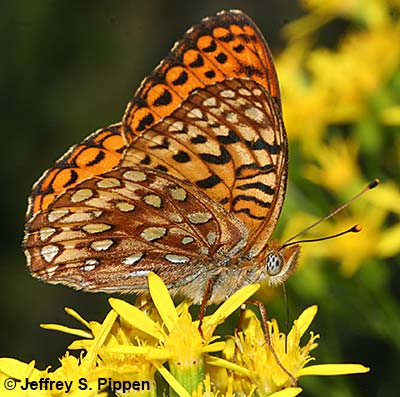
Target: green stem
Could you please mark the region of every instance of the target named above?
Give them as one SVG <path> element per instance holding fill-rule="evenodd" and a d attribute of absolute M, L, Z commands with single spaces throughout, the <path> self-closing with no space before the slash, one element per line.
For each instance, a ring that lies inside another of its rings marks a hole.
<path fill-rule="evenodd" d="M 198 385 L 204 380 L 205 374 L 205 363 L 203 356 L 193 360 L 190 365 L 182 365 L 182 363 L 178 361 L 169 361 L 170 372 L 175 378 L 188 392 L 190 394 L 197 389 Z M 171 388 L 170 393 L 170 397 L 180 397 Z"/>

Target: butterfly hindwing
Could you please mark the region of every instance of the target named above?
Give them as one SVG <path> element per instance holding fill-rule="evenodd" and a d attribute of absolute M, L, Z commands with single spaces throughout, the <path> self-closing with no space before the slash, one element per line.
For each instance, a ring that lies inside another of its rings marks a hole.
<path fill-rule="evenodd" d="M 183 283 L 202 270 L 203 265 L 211 266 L 210 260 L 220 249 L 227 254 L 236 251 L 244 244 L 246 237 L 242 224 L 206 196 L 198 192 L 194 186 L 160 172 L 140 167 L 118 168 L 118 169 L 80 183 L 59 196 L 51 206 L 37 214 L 30 222 L 25 240 L 25 248 L 32 274 L 51 283 L 64 283 L 79 289 L 102 291 L 136 292 L 146 288 L 146 277 L 150 270 L 162 276 L 167 276 L 171 283 Z"/>

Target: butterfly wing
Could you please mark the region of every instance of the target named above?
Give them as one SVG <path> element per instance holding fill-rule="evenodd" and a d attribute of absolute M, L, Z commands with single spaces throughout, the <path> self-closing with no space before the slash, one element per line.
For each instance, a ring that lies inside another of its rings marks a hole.
<path fill-rule="evenodd" d="M 30 269 L 40 279 L 94 291 L 138 291 L 145 288 L 147 271 L 154 270 L 173 286 L 187 282 L 205 269 L 209 278 L 218 269 L 204 263 L 213 257 L 213 265 L 227 263 L 247 244 L 255 255 L 264 247 L 275 226 L 283 201 L 286 183 L 287 141 L 282 121 L 278 82 L 270 53 L 263 37 L 249 17 L 238 11 L 227 11 L 206 19 L 189 30 L 170 53 L 143 83 L 129 104 L 122 123 L 97 132 L 68 151 L 34 186 L 27 215 L 28 221 L 24 243 Z M 127 181 L 126 172 L 143 173 L 145 180 Z M 176 218 L 170 218 L 157 205 L 165 200 Z M 180 193 L 173 198 L 167 188 L 172 183 Z M 183 191 L 189 198 L 188 203 L 179 201 Z"/>
<path fill-rule="evenodd" d="M 58 194 L 87 178 L 110 170 L 118 164 L 125 144 L 133 141 L 134 137 L 176 110 L 194 90 L 233 78 L 249 78 L 259 83 L 268 93 L 273 100 L 278 113 L 280 113 L 280 102 L 279 87 L 270 51 L 259 29 L 247 15 L 238 10 L 220 12 L 214 16 L 203 19 L 200 24 L 193 26 L 173 48 L 168 55 L 143 82 L 128 105 L 122 124 L 118 124 L 96 132 L 79 144 L 74 146 L 49 169 L 34 185 L 27 212 L 27 220 L 38 211 L 49 206 Z"/>
<path fill-rule="evenodd" d="M 262 85 L 273 98 L 280 109 L 279 87 L 271 54 L 267 45 L 261 33 L 253 21 L 245 14 L 239 10 L 221 11 L 214 16 L 203 19 L 200 24 L 194 26 L 188 30 L 182 39 L 175 44 L 170 52 L 143 82 L 128 105 L 123 121 L 124 132 L 127 142 L 131 142 L 134 138 L 162 118 L 172 114 L 194 90 L 223 81 L 230 78 L 250 78 Z"/>
<path fill-rule="evenodd" d="M 159 169 L 195 184 L 211 198 L 219 203 L 245 223 L 249 233 L 248 247 L 255 255 L 264 248 L 276 225 L 283 204 L 287 177 L 287 139 L 282 119 L 279 86 L 271 54 L 263 36 L 252 20 L 240 11 L 232 10 L 219 13 L 204 20 L 187 31 L 181 41 L 177 42 L 168 55 L 143 83 L 128 106 L 123 121 L 124 135 L 131 144 L 125 153 L 122 164 L 129 166 L 137 163 Z"/>
<path fill-rule="evenodd" d="M 79 144 L 72 146 L 61 158 L 57 160 L 53 167 L 45 171 L 44 173 L 33 186 L 26 214 L 26 219 L 28 220 L 39 211 L 48 207 L 55 199 L 58 195 L 68 189 L 73 187 L 83 180 L 94 175 L 103 173 L 115 167 L 121 161 L 122 151 L 125 146 L 121 132 L 121 123 L 96 131 Z"/>
<path fill-rule="evenodd" d="M 201 274 L 204 281 L 219 269 L 210 260 L 219 255 L 217 250 L 231 258 L 243 245 L 247 237 L 243 225 L 207 196 L 198 191 L 195 186 L 177 179 L 162 172 L 140 167 L 118 168 L 82 182 L 58 196 L 52 205 L 41 211 L 29 222 L 24 243 L 29 268 L 34 276 L 51 283 L 62 283 L 78 289 L 111 292 L 138 292 L 147 289 L 147 274 L 154 270 L 172 290 L 188 283 Z"/>
<path fill-rule="evenodd" d="M 250 79 L 240 79 L 234 78 L 199 89 L 192 93 L 171 116 L 167 117 L 144 132 L 134 140 L 124 154 L 122 165 L 142 164 L 168 173 L 181 179 L 189 181 L 245 224 L 249 233 L 248 247 L 254 255 L 264 248 L 276 224 L 282 205 L 286 186 L 287 170 L 287 140 L 280 112 L 275 100 L 259 83 Z"/>
<path fill-rule="evenodd" d="M 203 19 L 201 23 L 189 29 L 181 40 L 177 42 L 168 55 L 143 82 L 128 105 L 122 124 L 117 124 L 95 132 L 79 144 L 74 146 L 49 169 L 42 176 L 34 185 L 26 216 L 27 220 L 39 210 L 47 207 L 63 191 L 74 186 L 84 179 L 110 170 L 118 164 L 125 143 L 131 143 L 134 137 L 178 108 L 183 100 L 194 90 L 233 77 L 248 77 L 254 79 L 263 85 L 280 106 L 279 89 L 271 54 L 262 36 L 254 22 L 245 14 L 237 10 L 223 11 L 214 16 Z"/>

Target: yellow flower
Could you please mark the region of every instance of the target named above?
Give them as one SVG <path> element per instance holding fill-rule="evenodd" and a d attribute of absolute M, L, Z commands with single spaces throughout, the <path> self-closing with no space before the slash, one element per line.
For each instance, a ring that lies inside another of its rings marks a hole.
<path fill-rule="evenodd" d="M 91 368 L 89 371 L 82 364 L 82 360 L 72 356 L 67 353 L 64 357 L 60 359 L 60 367 L 53 372 L 49 369 L 41 371 L 34 367 L 35 363 L 34 360 L 28 364 L 9 358 L 0 358 L 0 396 L 12 397 L 48 397 L 66 395 L 74 397 L 106 397 L 108 393 L 103 393 L 98 387 L 98 380 L 106 375 L 103 371 Z M 12 384 L 16 385 L 13 389 L 9 389 Z M 28 382 L 31 386 L 27 387 Z"/>
<path fill-rule="evenodd" d="M 282 370 L 266 342 L 264 333 L 259 321 L 253 312 L 246 310 L 245 322 L 243 331 L 238 332 L 231 342 L 223 352 L 226 359 L 232 361 L 245 369 L 239 373 L 232 372 L 231 376 L 233 380 L 233 390 L 238 394 L 250 395 L 254 392 L 258 396 L 295 396 L 301 392 L 301 388 L 293 387 L 289 375 Z M 334 375 L 369 372 L 368 368 L 358 364 L 332 364 L 309 366 L 305 367 L 313 358 L 308 353 L 317 347 L 316 339 L 320 337 L 311 332 L 309 340 L 304 346 L 300 347 L 300 339 L 308 328 L 316 314 L 317 306 L 311 306 L 302 313 L 294 323 L 292 328 L 287 336 L 280 332 L 277 322 L 273 320 L 268 322 L 269 331 L 273 348 L 283 365 L 296 379 L 306 375 Z"/>
<path fill-rule="evenodd" d="M 308 11 L 306 15 L 290 23 L 283 29 L 286 36 L 292 39 L 297 39 L 311 34 L 329 22 L 336 17 L 349 19 L 359 23 L 361 22 L 370 27 L 378 27 L 387 23 L 390 18 L 390 3 L 386 0 L 350 0 L 346 1 L 340 0 L 302 0 L 301 5 Z"/>
<path fill-rule="evenodd" d="M 304 143 L 306 152 L 318 151 L 318 144 L 327 127 L 333 124 L 352 123 L 364 118 L 371 112 L 371 97 L 377 94 L 397 71 L 400 64 L 400 25 L 394 16 L 390 3 L 382 0 L 356 0 L 345 2 L 338 0 L 314 0 L 304 2 L 310 13 L 286 26 L 285 30 L 289 38 L 289 43 L 277 59 L 277 68 L 281 83 L 285 122 L 290 138 L 297 138 Z M 346 34 L 336 48 L 330 49 L 312 46 L 316 39 L 311 34 L 333 18 L 344 16 L 360 21 L 367 21 L 364 30 L 353 30 Z M 383 122 L 397 125 L 398 113 L 395 103 L 384 103 L 378 111 Z"/>
<path fill-rule="evenodd" d="M 153 396 L 156 391 L 154 377 L 156 370 L 153 365 L 140 354 L 122 354 L 113 352 L 113 348 L 119 347 L 121 343 L 138 344 L 144 343 L 128 328 L 116 321 L 118 315 L 113 309 L 109 312 L 102 324 L 94 321 L 88 322 L 71 309 L 66 309 L 68 313 L 88 328 L 90 332 L 78 329 L 73 329 L 53 324 L 42 325 L 42 327 L 68 333 L 86 338 L 74 341 L 69 347 L 70 350 L 81 349 L 86 350 L 86 355 L 79 362 L 79 366 L 74 371 L 69 370 L 71 363 L 61 360 L 62 365 L 58 371 L 65 379 L 72 379 L 74 385 L 80 384 L 75 375 L 79 374 L 87 380 L 92 379 L 96 384 L 91 385 L 93 390 L 97 390 L 101 387 L 110 389 L 117 394 L 124 390 L 123 395 L 127 397 L 132 395 Z M 140 382 L 139 390 L 129 390 L 133 382 Z M 111 378 L 111 383 L 107 381 Z"/>
<path fill-rule="evenodd" d="M 384 227 L 387 215 L 387 211 L 383 209 L 371 206 L 358 204 L 353 206 L 351 215 L 341 216 L 336 219 L 335 226 L 335 230 L 342 230 L 361 220 L 363 228 L 361 232 L 345 238 L 339 238 L 324 242 L 323 246 L 318 250 L 318 254 L 325 258 L 330 257 L 341 264 L 341 269 L 344 275 L 350 276 L 364 263 L 375 257 L 380 258 L 386 258 L 400 253 L 400 227 L 398 224 L 390 227 Z"/>
<path fill-rule="evenodd" d="M 308 42 L 296 42 L 286 48 L 284 52 L 280 54 L 276 61 L 276 66 L 281 84 L 284 122 L 288 133 L 291 139 L 305 139 L 306 134 L 308 145 L 312 147 L 319 142 L 319 137 L 324 131 L 327 123 L 326 118 L 326 113 L 323 107 L 325 100 L 325 93 L 320 90 L 316 89 L 315 85 L 309 80 L 308 72 L 304 67 L 304 61 L 307 57 L 310 51 Z"/>
<path fill-rule="evenodd" d="M 380 114 L 381 121 L 386 125 L 396 126 L 400 126 L 400 105 L 395 106 L 395 105 L 382 109 L 382 110 Z"/>
<path fill-rule="evenodd" d="M 3 392 L 8 378 L 22 381 L 64 383 L 70 384 L 69 395 L 75 397 L 105 396 L 102 392 L 107 388 L 119 396 L 128 397 L 132 396 L 153 397 L 164 392 L 158 388 L 154 372 L 158 371 L 170 386 L 170 395 L 184 397 L 232 397 L 236 395 L 286 397 L 295 396 L 301 392 L 301 388 L 292 386 L 293 376 L 297 378 L 307 375 L 331 375 L 365 372 L 369 370 L 361 365 L 333 365 L 305 366 L 312 358 L 308 353 L 317 346 L 315 341 L 318 337 L 311 334 L 309 341 L 301 348 L 300 339 L 316 314 L 316 306 L 309 308 L 295 321 L 291 331 L 287 336 L 280 332 L 276 320 L 268 322 L 272 351 L 266 340 L 260 324 L 253 312 L 246 310 L 242 330 L 226 341 L 216 341 L 215 330 L 229 315 L 243 304 L 258 289 L 258 285 L 248 285 L 229 298 L 211 315 L 204 318 L 201 337 L 198 327 L 198 321 L 192 321 L 187 301 L 175 307 L 164 284 L 158 276 L 152 273 L 149 277 L 149 289 L 157 314 L 148 302 L 142 310 L 119 299 L 110 299 L 112 309 L 102 323 L 86 321 L 70 308 L 66 311 L 89 330 L 76 329 L 50 324 L 42 327 L 72 334 L 84 339 L 77 340 L 69 346 L 69 350 L 78 349 L 86 351 L 79 359 L 67 353 L 60 361 L 60 365 L 54 372 L 49 369 L 42 371 L 36 369 L 33 362 L 26 364 L 10 358 L 0 358 L 0 377 Z M 24 394 L 19 386 L 6 395 L 22 397 L 43 396 L 47 397 L 60 396 L 60 390 L 29 391 Z M 145 386 L 138 391 L 130 388 L 134 380 Z M 222 352 L 222 358 L 209 353 Z M 78 387 L 85 385 L 85 389 Z"/>
<path fill-rule="evenodd" d="M 378 30 L 358 32 L 346 36 L 336 51 L 321 49 L 313 51 L 308 60 L 308 67 L 313 77 L 313 83 L 322 91 L 326 93 L 324 107 L 330 123 L 339 123 L 354 121 L 363 116 L 367 108 L 369 96 L 385 83 L 398 67 L 400 62 L 400 45 L 396 39 L 400 34 L 400 25 L 398 26 L 386 26 Z"/>
<path fill-rule="evenodd" d="M 344 190 L 351 186 L 356 182 L 361 183 L 361 173 L 357 162 L 358 154 L 358 145 L 354 140 L 337 137 L 333 137 L 328 144 L 321 143 L 318 150 L 313 153 L 315 159 L 317 163 L 307 164 L 305 167 L 305 176 L 316 184 L 324 187 L 333 192 L 339 192 Z"/>
<path fill-rule="evenodd" d="M 217 326 L 221 323 L 253 294 L 258 289 L 258 285 L 250 285 L 237 292 L 221 305 L 213 315 L 204 318 L 202 328 L 203 338 L 198 329 L 198 322 L 193 322 L 188 310 L 188 304 L 184 303 L 176 308 L 162 280 L 152 272 L 149 276 L 149 290 L 154 304 L 164 324 L 159 324 L 148 318 L 137 308 L 117 299 L 110 299 L 110 304 L 120 316 L 124 320 L 132 326 L 137 328 L 157 341 L 157 348 L 145 351 L 150 361 L 180 397 L 187 397 L 190 392 L 195 391 L 204 377 L 205 358 L 208 353 L 221 351 L 224 346 L 224 342 L 214 342 L 216 338 L 213 334 Z M 139 353 L 139 349 L 130 349 L 127 345 L 110 349 L 114 352 L 129 353 Z M 170 372 L 162 365 L 164 361 L 168 361 Z"/>

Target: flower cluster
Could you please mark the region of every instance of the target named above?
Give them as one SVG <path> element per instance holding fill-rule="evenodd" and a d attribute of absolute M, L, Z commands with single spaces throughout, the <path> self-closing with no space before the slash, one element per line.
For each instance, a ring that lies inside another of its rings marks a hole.
<path fill-rule="evenodd" d="M 60 366 L 53 371 L 49 368 L 43 371 L 36 369 L 33 362 L 26 364 L 10 358 L 0 358 L 0 391 L 2 396 L 24 396 L 18 385 L 13 391 L 3 389 L 7 378 L 12 378 L 18 382 L 28 378 L 31 382 L 45 377 L 53 381 L 72 381 L 73 387 L 68 395 L 75 397 L 106 396 L 108 384 L 99 390 L 97 379 L 111 379 L 121 385 L 130 380 L 145 381 L 150 385 L 149 390 L 128 391 L 115 388 L 111 390 L 118 396 L 133 396 L 154 397 L 161 391 L 166 395 L 185 397 L 250 395 L 284 397 L 295 396 L 303 390 L 292 381 L 306 375 L 332 375 L 368 372 L 368 368 L 358 364 L 308 365 L 312 358 L 309 353 L 317 347 L 318 336 L 311 333 L 308 341 L 302 346 L 300 340 L 310 325 L 317 311 L 316 305 L 306 309 L 294 323 L 288 335 L 282 334 L 275 319 L 268 322 L 268 339 L 253 311 L 245 310 L 239 330 L 233 335 L 224 339 L 215 334 L 216 328 L 234 311 L 243 305 L 258 289 L 259 285 L 250 285 L 237 292 L 225 302 L 211 315 L 205 317 L 199 332 L 199 322 L 192 320 L 187 301 L 175 307 L 166 287 L 157 275 L 150 273 L 148 281 L 152 302 L 148 301 L 140 308 L 118 299 L 110 298 L 111 310 L 102 323 L 87 321 L 71 309 L 66 310 L 87 329 L 73 329 L 58 325 L 50 324 L 42 327 L 72 334 L 80 338 L 69 345 L 69 350 L 79 350 L 83 352 L 78 358 L 68 352 L 60 361 Z M 29 390 L 26 396 L 59 396 L 61 392 L 52 390 L 42 391 Z M 89 388 L 81 391 L 77 386 L 82 377 Z M 156 374 L 160 374 L 164 381 L 158 380 Z"/>

